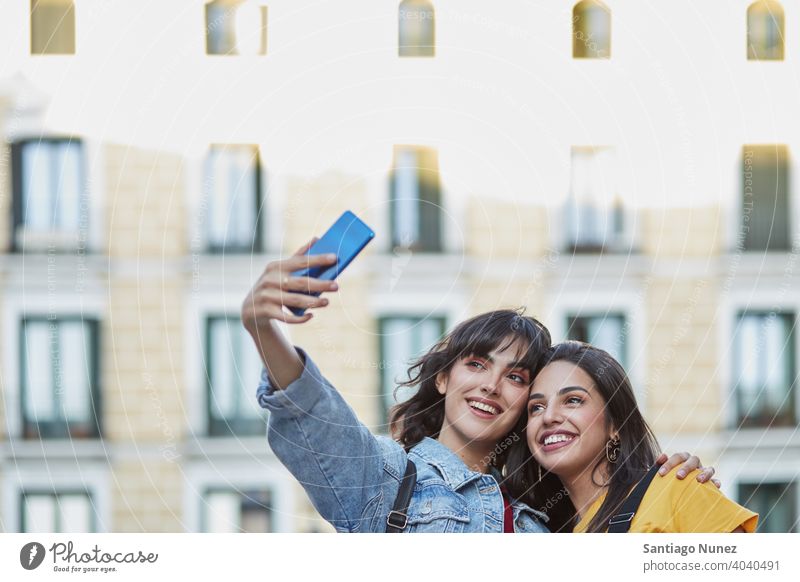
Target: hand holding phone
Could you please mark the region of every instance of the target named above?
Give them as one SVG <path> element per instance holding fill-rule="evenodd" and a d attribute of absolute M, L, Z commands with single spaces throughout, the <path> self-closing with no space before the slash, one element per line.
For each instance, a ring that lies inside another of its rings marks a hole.
<path fill-rule="evenodd" d="M 353 213 L 349 211 L 345 211 L 320 239 L 313 243 L 305 254 L 311 256 L 315 255 L 334 254 L 338 258 L 334 264 L 312 266 L 292 272 L 292 277 L 305 277 L 327 281 L 334 281 L 341 273 L 374 237 L 375 233 Z M 302 316 L 307 308 L 287 306 L 296 316 Z M 312 291 L 305 294 L 315 297 L 320 295 L 321 291 Z"/>

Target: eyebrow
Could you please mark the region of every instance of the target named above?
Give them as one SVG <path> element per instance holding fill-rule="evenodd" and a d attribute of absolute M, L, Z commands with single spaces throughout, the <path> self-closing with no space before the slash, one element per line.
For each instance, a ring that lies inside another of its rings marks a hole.
<path fill-rule="evenodd" d="M 527 371 L 528 369 L 523 361 L 517 360 L 509 363 L 506 367 L 506 369 L 523 369 Z M 474 354 L 467 357 L 467 359 L 472 358 L 479 358 L 488 360 L 491 363 L 495 363 L 495 358 L 489 355 L 482 355 Z"/>
<path fill-rule="evenodd" d="M 566 387 L 559 390 L 557 394 L 558 396 L 574 391 L 580 391 L 590 394 L 585 388 L 578 386 L 572 386 L 570 387 Z M 544 394 L 539 393 L 535 393 L 530 395 L 529 400 L 539 399 L 543 399 L 545 398 Z"/>

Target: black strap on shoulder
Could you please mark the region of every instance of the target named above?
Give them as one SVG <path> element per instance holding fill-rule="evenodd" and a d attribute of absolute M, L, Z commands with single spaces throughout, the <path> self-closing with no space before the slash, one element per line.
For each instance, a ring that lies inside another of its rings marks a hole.
<path fill-rule="evenodd" d="M 408 518 L 407 513 L 413 493 L 417 478 L 416 467 L 412 461 L 408 459 L 405 473 L 400 484 L 399 490 L 392 509 L 388 514 L 387 521 L 386 533 L 401 533 L 406 527 Z"/>
<path fill-rule="evenodd" d="M 627 533 L 631 526 L 632 521 L 651 482 L 660 466 L 655 464 L 639 482 L 623 503 L 618 514 L 611 517 L 609 521 L 608 533 Z"/>

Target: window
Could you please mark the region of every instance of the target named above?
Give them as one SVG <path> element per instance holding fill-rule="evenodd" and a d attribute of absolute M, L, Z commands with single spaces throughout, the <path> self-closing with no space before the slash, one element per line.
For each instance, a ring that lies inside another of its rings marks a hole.
<path fill-rule="evenodd" d="M 70 0 L 31 0 L 31 54 L 37 55 L 50 54 L 75 54 L 75 17 L 74 2 Z"/>
<path fill-rule="evenodd" d="M 740 426 L 783 426 L 796 424 L 794 409 L 794 397 L 796 378 L 794 335 L 795 315 L 786 313 L 741 312 L 738 317 L 733 343 L 733 378 L 738 422 Z"/>
<path fill-rule="evenodd" d="M 96 438 L 100 436 L 100 426 L 98 340 L 98 322 L 78 316 L 70 317 L 59 316 L 55 319 L 47 317 L 26 317 L 22 318 L 20 340 L 23 425 L 23 438 Z"/>
<path fill-rule="evenodd" d="M 82 141 L 72 139 L 37 139 L 18 142 L 12 145 L 14 180 L 14 234 L 12 242 L 14 250 L 43 250 L 54 246 L 60 249 L 78 247 L 79 242 L 87 237 L 88 209 L 84 185 L 84 154 Z"/>
<path fill-rule="evenodd" d="M 617 313 L 586 315 L 567 315 L 568 339 L 590 343 L 606 351 L 626 368 L 627 356 L 627 332 L 624 315 Z"/>
<path fill-rule="evenodd" d="M 784 12 L 780 3 L 774 0 L 758 0 L 750 5 L 747 11 L 747 60 L 784 60 Z"/>
<path fill-rule="evenodd" d="M 209 252 L 255 252 L 261 249 L 259 226 L 261 179 L 260 163 L 257 146 L 249 145 L 212 145 L 205 164 L 204 197 L 207 203 L 203 205 L 204 218 L 207 225 L 207 244 Z"/>
<path fill-rule="evenodd" d="M 570 189 L 566 208 L 567 228 L 567 249 L 576 252 L 600 252 L 604 250 L 619 250 L 623 244 L 624 230 L 624 209 L 613 180 L 615 159 L 614 150 L 609 147 L 573 147 L 571 155 L 571 168 Z"/>
<path fill-rule="evenodd" d="M 417 388 L 399 388 L 395 394 L 397 383 L 407 380 L 407 370 L 412 360 L 426 351 L 445 334 L 445 317 L 421 317 L 399 316 L 397 317 L 384 317 L 379 320 L 381 386 L 381 417 L 384 423 L 388 422 L 388 412 L 391 407 L 406 400 L 416 392 Z"/>
<path fill-rule="evenodd" d="M 31 533 L 91 533 L 97 531 L 96 518 L 91 495 L 84 491 L 66 491 L 54 492 L 32 491 L 22 491 L 20 498 L 21 509 L 20 514 L 20 532 Z"/>
<path fill-rule="evenodd" d="M 269 490 L 244 491 L 217 489 L 208 489 L 204 497 L 202 511 L 202 531 L 213 533 L 236 533 L 240 532 L 267 533 L 274 531 L 273 522 L 273 511 L 271 494 Z"/>
<path fill-rule="evenodd" d="M 743 147 L 743 187 L 742 228 L 744 251 L 786 251 L 791 250 L 789 214 L 789 155 L 787 145 L 767 145 L 761 146 L 749 145 Z"/>
<path fill-rule="evenodd" d="M 437 153 L 434 149 L 415 146 L 395 146 L 394 163 L 391 175 L 391 234 L 394 247 L 427 252 L 440 252 L 442 248 L 441 235 L 441 195 Z"/>
<path fill-rule="evenodd" d="M 214 0 L 206 4 L 206 52 L 210 55 L 230 55 L 247 54 L 265 55 L 267 51 L 267 30 L 268 8 L 253 1 L 247 0 Z"/>
<path fill-rule="evenodd" d="M 611 50 L 611 14 L 609 8 L 599 0 L 583 0 L 575 5 L 573 9 L 573 58 L 604 59 L 610 58 Z"/>
<path fill-rule="evenodd" d="M 400 3 L 398 14 L 399 36 L 399 57 L 435 57 L 435 30 L 434 9 L 431 3 L 425 0 L 405 0 Z"/>
<path fill-rule="evenodd" d="M 213 316 L 207 318 L 206 333 L 207 392 L 209 431 L 210 436 L 253 435 L 264 435 L 266 430 L 266 412 L 258 405 L 253 388 L 253 381 L 261 376 L 262 363 L 256 348 L 247 332 L 241 324 L 240 318 L 232 316 Z"/>
<path fill-rule="evenodd" d="M 759 514 L 758 533 L 797 533 L 799 523 L 797 503 L 797 482 L 789 483 L 741 483 L 738 487 L 738 503 Z"/>

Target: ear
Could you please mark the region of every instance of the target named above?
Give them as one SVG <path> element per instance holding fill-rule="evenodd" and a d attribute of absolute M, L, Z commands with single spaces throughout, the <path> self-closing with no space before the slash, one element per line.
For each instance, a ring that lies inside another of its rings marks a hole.
<path fill-rule="evenodd" d="M 442 395 L 446 395 L 446 388 L 447 376 L 441 371 L 436 377 L 435 382 L 437 391 Z"/>

